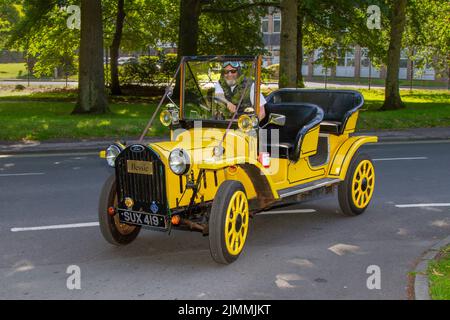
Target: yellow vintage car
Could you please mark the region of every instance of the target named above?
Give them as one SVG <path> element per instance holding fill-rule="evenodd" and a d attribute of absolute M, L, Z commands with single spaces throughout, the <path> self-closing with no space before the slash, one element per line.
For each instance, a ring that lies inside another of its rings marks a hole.
<path fill-rule="evenodd" d="M 376 136 L 354 136 L 359 110 L 365 101 L 358 91 L 336 90 L 282 89 L 273 92 L 264 100 L 260 93 L 261 75 L 261 57 L 236 56 L 183 57 L 176 74 L 138 142 L 128 145 L 114 143 L 102 154 L 115 172 L 105 182 L 99 201 L 99 218 L 101 232 L 106 240 L 115 245 L 125 245 L 135 240 L 141 228 L 170 232 L 174 230 L 198 231 L 209 238 L 211 256 L 217 263 L 228 264 L 234 262 L 243 251 L 248 236 L 250 220 L 258 213 L 272 208 L 304 201 L 337 192 L 342 213 L 351 216 L 359 215 L 367 208 L 373 195 L 375 184 L 374 166 L 369 156 L 359 151 L 362 145 L 377 142 Z M 224 86 L 224 73 L 237 73 L 235 85 L 240 87 L 235 110 L 229 107 L 230 101 L 218 90 L 218 84 Z M 157 118 L 170 129 L 170 141 L 146 143 L 147 133 Z M 237 71 L 224 69 L 225 64 L 235 66 Z M 263 106 L 265 111 L 265 118 L 259 118 Z"/>

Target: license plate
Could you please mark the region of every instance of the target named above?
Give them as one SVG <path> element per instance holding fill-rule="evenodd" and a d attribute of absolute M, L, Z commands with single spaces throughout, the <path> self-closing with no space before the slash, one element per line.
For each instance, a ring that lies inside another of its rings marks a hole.
<path fill-rule="evenodd" d="M 167 229 L 166 217 L 162 215 L 158 215 L 154 214 L 139 212 L 124 210 L 119 210 L 119 219 L 121 223 L 124 223 L 136 225 L 161 229 Z"/>
<path fill-rule="evenodd" d="M 138 174 L 151 175 L 153 174 L 153 163 L 148 161 L 128 160 L 127 161 L 127 172 L 130 173 Z"/>

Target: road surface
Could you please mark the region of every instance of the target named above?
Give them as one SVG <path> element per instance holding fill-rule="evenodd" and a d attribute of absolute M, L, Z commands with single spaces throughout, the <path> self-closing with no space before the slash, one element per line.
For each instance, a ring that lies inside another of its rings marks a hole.
<path fill-rule="evenodd" d="M 110 172 L 103 161 L 92 154 L 44 155 L 0 157 L 0 299 L 270 299 L 407 299 L 408 272 L 412 270 L 416 259 L 432 245 L 450 234 L 450 142 L 433 143 L 380 144 L 364 148 L 374 158 L 377 175 L 376 189 L 372 203 L 363 215 L 351 218 L 342 216 L 335 196 L 268 212 L 252 220 L 248 241 L 241 257 L 233 265 L 225 266 L 217 265 L 210 257 L 208 239 L 196 233 L 177 231 L 170 235 L 143 230 L 137 240 L 127 247 L 113 247 L 104 241 L 97 225 L 97 201 L 102 184 Z M 68 290 L 67 286 L 68 266 L 77 265 L 81 272 L 81 289 Z M 380 272 L 380 289 L 368 289 L 367 281 L 377 267 Z"/>

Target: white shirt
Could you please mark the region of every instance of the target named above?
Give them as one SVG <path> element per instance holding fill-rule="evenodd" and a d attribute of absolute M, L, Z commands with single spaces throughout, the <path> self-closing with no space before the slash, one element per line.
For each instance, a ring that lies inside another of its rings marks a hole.
<path fill-rule="evenodd" d="M 215 96 L 224 96 L 224 92 L 219 82 L 216 82 L 215 87 Z M 250 90 L 250 100 L 252 105 L 254 105 L 255 89 L 255 84 L 253 83 Z M 260 94 L 260 106 L 264 106 L 267 102 L 262 94 Z M 237 85 L 230 87 L 232 92 L 233 92 L 236 86 Z"/>

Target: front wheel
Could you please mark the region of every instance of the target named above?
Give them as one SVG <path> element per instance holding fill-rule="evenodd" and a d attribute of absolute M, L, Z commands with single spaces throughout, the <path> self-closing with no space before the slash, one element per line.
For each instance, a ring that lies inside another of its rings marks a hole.
<path fill-rule="evenodd" d="M 217 195 L 213 202 L 209 219 L 209 233 L 210 251 L 213 259 L 217 262 L 223 264 L 229 264 L 235 261 L 239 256 L 243 250 L 248 233 L 249 223 L 249 206 L 245 190 L 241 183 L 237 181 L 224 181 L 218 189 Z"/>
<path fill-rule="evenodd" d="M 362 214 L 368 206 L 372 198 L 375 185 L 375 171 L 371 158 L 366 154 L 362 153 L 360 154 L 356 154 L 352 160 L 349 167 L 344 181 L 339 184 L 338 191 L 338 198 L 341 209 L 346 216 L 354 216 Z"/>
<path fill-rule="evenodd" d="M 119 246 L 128 244 L 135 240 L 140 231 L 140 227 L 121 223 L 117 214 L 113 216 L 108 214 L 108 208 L 112 207 L 117 208 L 118 204 L 115 175 L 111 175 L 106 181 L 101 192 L 98 210 L 100 229 L 103 236 L 109 243 Z"/>

